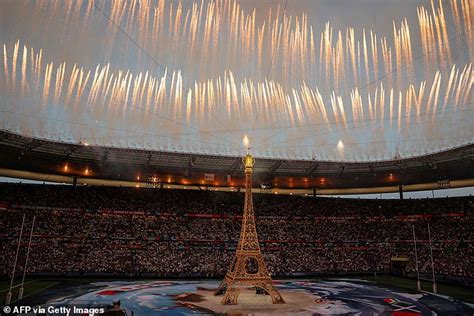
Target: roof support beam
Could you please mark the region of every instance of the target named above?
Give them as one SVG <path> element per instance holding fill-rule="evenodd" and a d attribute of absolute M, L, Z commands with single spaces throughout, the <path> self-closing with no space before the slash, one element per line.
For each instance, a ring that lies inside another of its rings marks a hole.
<path fill-rule="evenodd" d="M 319 166 L 320 165 L 316 162 L 313 162 L 311 166 L 308 169 L 307 167 L 306 173 L 308 176 L 312 176 L 317 170 Z"/>
<path fill-rule="evenodd" d="M 240 158 L 236 158 L 231 165 L 228 172 L 232 175 L 235 174 L 235 173 L 241 165 L 242 162 Z"/>
<path fill-rule="evenodd" d="M 74 147 L 70 147 L 68 151 L 66 151 L 64 158 L 63 156 L 62 162 L 66 161 L 76 150 L 77 148 L 75 145 Z"/>
<path fill-rule="evenodd" d="M 42 145 L 42 141 L 34 139 L 33 140 L 23 147 L 21 150 L 18 158 L 21 159 L 21 157 L 25 156 L 26 155 L 32 150 Z"/>
<path fill-rule="evenodd" d="M 340 174 L 341 176 L 344 172 L 346 167 L 345 165 L 341 165 L 340 170 Z"/>
<path fill-rule="evenodd" d="M 196 157 L 194 156 L 190 156 L 190 158 L 188 164 L 188 169 L 190 169 L 194 166 L 196 161 Z"/>
<path fill-rule="evenodd" d="M 151 161 L 152 157 L 152 153 L 150 152 L 149 151 L 146 165 L 146 168 L 147 170 L 150 166 Z"/>
<path fill-rule="evenodd" d="M 274 174 L 280 167 L 283 163 L 283 161 L 279 161 L 281 160 L 277 161 L 268 169 L 268 174 L 269 172 L 270 176 L 273 176 Z"/>
<path fill-rule="evenodd" d="M 196 161 L 196 157 L 192 155 L 189 158 L 189 160 L 186 168 L 184 172 L 184 176 L 189 178 L 191 170 L 194 166 Z"/>
<path fill-rule="evenodd" d="M 106 149 L 104 152 L 104 153 L 101 159 L 100 166 L 104 166 L 103 165 L 106 161 L 108 157 L 109 152 L 110 151 Z"/>

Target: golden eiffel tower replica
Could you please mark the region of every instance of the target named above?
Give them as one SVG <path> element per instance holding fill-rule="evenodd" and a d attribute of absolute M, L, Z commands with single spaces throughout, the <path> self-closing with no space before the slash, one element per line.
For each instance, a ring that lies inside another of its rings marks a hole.
<path fill-rule="evenodd" d="M 286 303 L 274 285 L 266 266 L 260 250 L 256 228 L 252 196 L 252 171 L 255 160 L 249 153 L 242 160 L 245 167 L 245 180 L 246 186 L 244 208 L 240 237 L 235 256 L 225 276 L 215 293 L 215 295 L 225 294 L 221 303 L 227 305 L 237 304 L 241 286 L 250 286 L 255 288 L 257 294 L 263 294 L 267 293 L 271 296 L 273 304 L 279 304 Z"/>

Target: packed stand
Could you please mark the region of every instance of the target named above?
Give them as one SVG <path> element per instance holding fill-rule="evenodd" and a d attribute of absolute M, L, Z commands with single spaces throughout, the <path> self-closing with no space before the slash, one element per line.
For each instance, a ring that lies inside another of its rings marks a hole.
<path fill-rule="evenodd" d="M 32 217 L 36 216 L 28 273 L 50 273 L 74 275 L 92 274 L 129 276 L 196 277 L 219 277 L 224 275 L 234 253 L 240 230 L 240 217 L 243 205 L 243 194 L 191 190 L 145 189 L 2 184 L 0 190 L 1 250 L 4 258 L 0 273 L 4 277 L 11 274 L 23 214 L 27 214 L 19 261 L 24 262 Z M 394 269 L 392 258 L 409 258 L 404 273 L 415 272 L 414 257 L 413 226 L 416 234 L 420 272 L 431 273 L 428 237 L 428 223 L 430 227 L 436 274 L 474 278 L 474 206 L 472 197 L 440 199 L 406 200 L 375 200 L 281 196 L 266 194 L 253 194 L 259 238 L 269 270 L 275 276 L 328 273 L 390 272 Z"/>

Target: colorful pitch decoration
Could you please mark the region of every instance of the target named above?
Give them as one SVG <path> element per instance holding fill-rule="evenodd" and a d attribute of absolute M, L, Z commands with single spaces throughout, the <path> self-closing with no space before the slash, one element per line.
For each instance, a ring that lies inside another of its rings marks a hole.
<path fill-rule="evenodd" d="M 417 309 L 416 310 L 416 305 L 412 304 L 411 302 L 407 302 L 399 301 L 398 299 L 390 298 L 385 298 L 384 301 L 392 306 L 394 309 L 391 314 L 393 316 L 412 316 L 421 315 L 421 311 Z"/>
<path fill-rule="evenodd" d="M 293 291 L 304 292 L 313 297 L 314 301 L 303 308 L 297 307 L 292 313 L 354 315 L 367 314 L 403 316 L 425 315 L 442 314 L 467 314 L 472 313 L 472 308 L 468 304 L 462 303 L 446 296 L 433 295 L 429 293 L 417 294 L 406 293 L 402 290 L 389 290 L 366 281 L 354 279 L 333 279 L 324 281 L 300 280 L 287 280 L 276 282 L 280 291 Z M 198 293 L 206 288 L 212 288 L 218 285 L 217 281 L 127 281 L 99 282 L 84 284 L 73 291 L 69 288 L 65 287 L 66 296 L 60 289 L 56 292 L 49 293 L 50 300 L 54 306 L 66 306 L 85 305 L 93 303 L 97 306 L 105 305 L 113 301 L 120 301 L 123 310 L 140 314 L 150 314 L 158 312 L 170 315 L 179 315 L 191 313 L 198 314 L 210 314 L 209 309 L 204 309 L 200 307 L 203 297 Z M 266 308 L 270 308 L 273 304 L 268 304 Z M 429 306 L 435 306 L 434 310 Z"/>

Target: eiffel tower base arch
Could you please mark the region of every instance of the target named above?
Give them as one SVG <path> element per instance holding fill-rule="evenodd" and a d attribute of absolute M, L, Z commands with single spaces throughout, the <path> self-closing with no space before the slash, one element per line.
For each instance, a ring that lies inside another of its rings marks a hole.
<path fill-rule="evenodd" d="M 243 287 L 251 287 L 255 288 L 256 294 L 270 295 L 273 304 L 284 304 L 285 302 L 283 298 L 275 287 L 271 278 L 265 266 L 261 253 L 237 253 L 234 262 L 233 266 L 221 282 L 214 295 L 220 295 L 224 294 L 221 303 L 227 305 L 233 305 L 237 304 L 240 292 Z M 257 265 L 255 273 L 249 273 L 246 268 L 247 263 L 249 258 L 256 260 Z"/>

